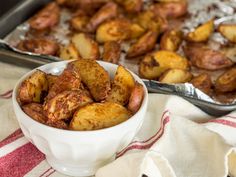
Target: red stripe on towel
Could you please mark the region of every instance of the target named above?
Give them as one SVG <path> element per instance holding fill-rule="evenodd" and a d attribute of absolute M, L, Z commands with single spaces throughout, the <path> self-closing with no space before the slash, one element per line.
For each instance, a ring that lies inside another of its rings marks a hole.
<path fill-rule="evenodd" d="M 0 158 L 0 176 L 7 177 L 22 177 L 30 171 L 36 166 L 43 160 L 45 159 L 45 157 L 35 146 L 30 143 L 28 143 L 18 148 L 12 152 Z"/>
<path fill-rule="evenodd" d="M 18 139 L 19 138 L 23 137 L 23 133 L 22 133 L 21 129 L 17 129 L 17 130 L 6 138 L 0 142 L 0 148 Z"/>
<path fill-rule="evenodd" d="M 42 177 L 51 170 L 53 170 L 53 168 L 51 167 L 49 168 L 43 173 L 38 177 Z"/>
<path fill-rule="evenodd" d="M 236 128 L 236 123 L 228 120 L 220 119 L 213 119 L 208 122 L 211 122 L 216 123 L 229 126 L 235 128 Z"/>

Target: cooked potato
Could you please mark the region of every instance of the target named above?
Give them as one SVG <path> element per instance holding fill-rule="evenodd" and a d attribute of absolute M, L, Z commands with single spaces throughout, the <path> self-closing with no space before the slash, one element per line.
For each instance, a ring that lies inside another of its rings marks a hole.
<path fill-rule="evenodd" d="M 211 70 L 217 70 L 229 67 L 233 65 L 233 62 L 227 57 L 222 53 L 220 51 L 216 51 L 200 45 L 186 45 L 184 48 L 184 52 L 187 58 L 189 58 L 193 66 L 195 66 L 202 69 Z"/>
<path fill-rule="evenodd" d="M 118 103 L 122 105 L 126 105 L 127 104 L 131 94 L 132 90 L 133 89 L 135 85 L 135 81 L 131 73 L 122 66 L 118 66 L 114 79 L 112 85 L 111 91 L 107 99 L 106 100 L 110 102 L 113 102 Z"/>
<path fill-rule="evenodd" d="M 45 123 L 47 121 L 47 117 L 43 114 L 43 106 L 41 104 L 37 103 L 31 103 L 29 104 L 23 105 L 22 108 L 23 110 L 28 116 L 41 123 Z"/>
<path fill-rule="evenodd" d="M 236 90 L 236 67 L 234 67 L 229 70 L 228 70 L 220 76 L 217 79 L 215 83 L 215 87 L 216 91 L 221 92 L 230 92 Z"/>
<path fill-rule="evenodd" d="M 60 53 L 59 57 L 64 60 L 68 60 L 79 59 L 80 57 L 79 53 L 74 44 L 71 43 L 66 46 L 62 47 L 61 46 Z"/>
<path fill-rule="evenodd" d="M 129 39 L 131 35 L 130 22 L 125 19 L 115 19 L 113 20 L 112 20 L 105 22 L 98 27 L 96 33 L 96 39 L 99 43 L 103 43 L 109 41 L 116 41 L 125 40 Z"/>
<path fill-rule="evenodd" d="M 133 23 L 130 25 L 131 35 L 131 39 L 135 39 L 141 36 L 145 31 L 146 30 L 139 25 L 135 23 Z"/>
<path fill-rule="evenodd" d="M 79 131 L 86 130 L 97 130 L 99 129 L 111 127 L 121 123 L 125 121 L 131 117 L 131 113 L 124 107 L 118 104 L 109 102 L 104 102 L 106 103 L 94 103 L 81 108 L 76 111 L 70 124 L 70 129 L 75 130 L 81 130 Z"/>
<path fill-rule="evenodd" d="M 50 120 L 48 120 L 45 124 L 52 127 L 60 129 L 69 129 L 69 125 L 65 122 L 63 121 L 65 120 L 59 120 L 55 122 L 53 122 Z"/>
<path fill-rule="evenodd" d="M 58 76 L 57 75 L 47 74 L 46 76 L 48 84 L 48 89 L 49 91 L 56 82 L 58 78 Z"/>
<path fill-rule="evenodd" d="M 88 88 L 91 94 L 96 101 L 100 101 L 105 100 L 108 95 L 109 90 L 110 92 L 110 78 L 108 72 L 94 60 L 85 59 L 81 59 L 70 63 L 69 66 L 69 67 L 73 68 L 78 71 L 82 81 Z"/>
<path fill-rule="evenodd" d="M 43 106 L 44 113 L 48 118 L 50 121 L 55 122 L 59 120 L 65 119 L 69 119 L 73 114 L 78 107 L 81 107 L 93 102 L 90 97 L 89 97 L 84 93 L 80 90 L 76 90 L 72 91 L 64 91 L 58 94 L 54 97 L 51 99 L 46 101 Z"/>
<path fill-rule="evenodd" d="M 186 40 L 193 42 L 204 42 L 208 40 L 214 29 L 214 22 L 215 21 L 211 20 L 202 25 L 198 27 L 193 31 L 188 33 L 186 37 Z"/>
<path fill-rule="evenodd" d="M 60 19 L 60 9 L 58 5 L 54 2 L 52 2 L 50 3 L 32 17 L 29 21 L 30 28 L 36 30 L 44 30 L 49 29 L 53 27 L 58 24 L 58 23 Z"/>
<path fill-rule="evenodd" d="M 117 64 L 119 61 L 121 53 L 121 48 L 120 43 L 119 43 L 115 41 L 104 42 L 103 53 L 102 60 L 105 61 L 112 63 L 113 63 Z"/>
<path fill-rule="evenodd" d="M 109 2 L 103 6 L 98 12 L 96 12 L 90 20 L 86 27 L 86 29 L 90 32 L 94 32 L 100 24 L 101 24 L 105 21 L 115 17 L 117 16 L 117 8 L 118 8 L 116 4 L 113 2 Z"/>
<path fill-rule="evenodd" d="M 141 11 L 142 9 L 143 4 L 143 0 L 116 0 L 116 2 L 120 4 L 122 6 L 123 6 L 126 11 L 130 13 L 136 13 Z"/>
<path fill-rule="evenodd" d="M 87 25 L 89 21 L 89 17 L 83 12 L 79 11 L 76 16 L 72 17 L 70 20 L 70 22 L 69 22 L 72 29 L 79 32 L 86 32 L 87 28 L 86 30 L 86 25 Z"/>
<path fill-rule="evenodd" d="M 180 45 L 182 42 L 182 36 L 183 36 L 182 32 L 178 30 L 173 29 L 171 30 L 170 30 L 164 33 L 164 34 L 161 39 L 160 46 L 161 50 L 166 50 L 173 51 L 173 52 L 178 50 Z"/>
<path fill-rule="evenodd" d="M 46 73 L 42 72 L 44 71 L 36 70 L 31 76 L 22 82 L 22 83 L 19 88 L 18 93 L 18 99 L 21 104 L 30 103 L 34 102 L 39 103 L 43 101 L 44 95 L 45 97 L 48 90 L 48 82 L 46 77 Z"/>
<path fill-rule="evenodd" d="M 139 109 L 141 107 L 144 95 L 144 89 L 142 84 L 136 82 L 134 87 L 132 91 L 129 99 L 128 106 L 127 105 L 128 110 L 130 110 L 133 114 L 136 113 Z"/>
<path fill-rule="evenodd" d="M 210 75 L 206 73 L 203 73 L 195 77 L 191 80 L 191 82 L 193 85 L 195 87 L 199 89 L 205 93 L 209 95 L 213 94 L 212 93 L 212 88 L 213 84 L 211 78 L 211 76 Z"/>
<path fill-rule="evenodd" d="M 127 53 L 127 58 L 131 58 L 139 56 L 151 51 L 152 50 L 154 49 L 158 35 L 158 32 L 148 31 L 137 41 L 132 45 L 130 47 Z"/>
<path fill-rule="evenodd" d="M 189 82 L 191 79 L 193 75 L 188 71 L 180 69 L 170 69 L 168 70 L 162 74 L 160 78 L 159 79 L 160 82 L 165 83 L 171 84 L 182 83 Z"/>
<path fill-rule="evenodd" d="M 221 24 L 218 26 L 218 30 L 221 34 L 223 36 L 231 42 L 236 43 L 236 25 L 234 24 Z"/>
<path fill-rule="evenodd" d="M 141 76 L 142 77 L 148 79 L 156 79 L 167 70 L 170 69 L 177 69 L 188 70 L 189 67 L 188 60 L 181 56 L 176 53 L 169 51 L 158 51 L 154 52 L 145 56 L 143 60 L 141 62 L 139 68 L 139 72 Z"/>
<path fill-rule="evenodd" d="M 223 104 L 227 104 L 232 103 L 230 104 L 234 103 L 234 102 L 236 98 L 236 93 L 235 91 L 233 92 L 213 92 L 213 96 L 212 96 L 214 100 L 215 100 Z"/>
<path fill-rule="evenodd" d="M 73 44 L 74 44 L 80 55 L 83 59 L 95 59 L 93 60 L 99 59 L 100 56 L 99 47 L 96 41 L 95 41 L 87 35 L 83 33 L 79 33 L 74 35 L 71 40 Z"/>

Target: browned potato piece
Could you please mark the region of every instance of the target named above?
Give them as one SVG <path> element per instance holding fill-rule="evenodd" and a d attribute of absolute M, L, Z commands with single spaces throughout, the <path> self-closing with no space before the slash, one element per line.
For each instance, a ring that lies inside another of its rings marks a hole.
<path fill-rule="evenodd" d="M 45 102 L 43 106 L 44 112 L 44 113 L 48 118 L 50 121 L 55 122 L 59 120 L 66 119 L 70 118 L 78 107 L 81 107 L 93 102 L 90 97 L 88 97 L 85 93 L 80 90 L 76 90 L 72 91 L 64 91 L 56 95 L 56 96 L 49 100 Z"/>
<path fill-rule="evenodd" d="M 79 59 L 80 57 L 79 53 L 74 44 L 71 43 L 66 46 L 62 47 L 61 46 L 60 53 L 59 57 L 64 60 L 68 60 Z"/>
<path fill-rule="evenodd" d="M 48 88 L 49 91 L 56 82 L 58 78 L 58 76 L 57 75 L 47 74 L 46 77 L 48 82 L 48 86 L 49 90 Z"/>
<path fill-rule="evenodd" d="M 120 4 L 122 6 L 123 6 L 126 11 L 132 13 L 136 13 L 141 11 L 142 9 L 143 4 L 143 0 L 116 0 L 116 2 Z"/>
<path fill-rule="evenodd" d="M 208 95 L 211 95 L 212 93 L 212 87 L 213 85 L 210 75 L 206 73 L 203 73 L 195 77 L 191 80 L 191 82 L 193 85 L 195 87 L 199 89 Z"/>
<path fill-rule="evenodd" d="M 53 122 L 50 120 L 48 120 L 45 124 L 52 127 L 60 129 L 69 129 L 69 127 L 66 122 L 62 121 L 64 120 L 59 120 L 55 122 Z"/>
<path fill-rule="evenodd" d="M 133 23 L 130 25 L 131 35 L 131 39 L 135 39 L 141 36 L 145 31 L 146 30 L 139 25 L 135 23 Z"/>
<path fill-rule="evenodd" d="M 70 23 L 71 28 L 76 31 L 81 32 L 86 32 L 87 28 L 86 30 L 86 25 L 87 25 L 89 21 L 89 17 L 83 12 L 79 11 L 81 12 L 77 13 L 77 15 L 71 18 Z"/>
<path fill-rule="evenodd" d="M 48 39 L 43 39 L 40 38 L 36 39 L 27 39 L 22 41 L 18 44 L 17 48 L 23 51 L 26 51 L 39 54 L 50 55 L 56 55 L 59 49 L 59 47 L 57 43 L 53 41 Z"/>
<path fill-rule="evenodd" d="M 215 87 L 216 91 L 221 92 L 230 92 L 236 90 L 236 67 L 234 67 L 229 70 L 228 70 L 220 76 L 217 79 L 215 83 Z"/>
<path fill-rule="evenodd" d="M 28 103 L 35 102 L 39 103 L 42 101 L 48 90 L 48 82 L 46 77 L 46 73 L 42 72 L 44 71 L 36 70 L 30 77 L 23 81 L 18 90 L 18 101 L 23 104 Z"/>
<path fill-rule="evenodd" d="M 113 102 L 118 103 L 122 105 L 126 105 L 127 104 L 131 94 L 131 92 L 135 85 L 135 81 L 131 73 L 122 66 L 118 66 L 114 79 L 112 84 L 112 88 L 110 93 L 107 99 L 106 100 L 110 102 Z"/>
<path fill-rule="evenodd" d="M 121 48 L 120 43 L 119 43 L 115 41 L 112 41 L 104 43 L 103 54 L 102 59 L 104 60 L 102 61 L 106 61 L 108 62 L 117 64 L 119 61 L 121 53 Z"/>
<path fill-rule="evenodd" d="M 116 4 L 113 2 L 109 2 L 103 6 L 98 12 L 96 12 L 90 20 L 86 27 L 86 29 L 90 32 L 94 32 L 100 24 L 109 19 L 113 18 L 117 16 L 117 8 L 118 8 Z"/>
<path fill-rule="evenodd" d="M 187 58 L 189 58 L 193 66 L 197 66 L 196 67 L 208 70 L 217 70 L 229 67 L 233 65 L 233 62 L 221 52 L 210 49 L 209 48 L 197 45 L 188 45 L 184 48 L 184 52 Z"/>
<path fill-rule="evenodd" d="M 236 93 L 235 91 L 233 92 L 214 92 L 212 98 L 213 96 L 213 99 L 223 104 L 223 103 L 227 104 L 232 103 L 235 101 L 236 97 Z"/>
<path fill-rule="evenodd" d="M 160 82 L 165 83 L 171 84 L 174 83 L 172 84 L 178 83 L 182 83 L 189 82 L 191 79 L 193 75 L 188 71 L 180 69 L 170 69 L 168 70 L 162 74 L 160 78 L 159 79 Z"/>
<path fill-rule="evenodd" d="M 78 71 L 82 81 L 88 88 L 89 89 L 91 94 L 96 101 L 100 101 L 105 100 L 108 95 L 109 90 L 110 92 L 110 80 L 108 72 L 94 60 L 85 59 L 81 59 L 70 63 L 68 67 L 73 68 Z"/>
<path fill-rule="evenodd" d="M 100 55 L 99 51 L 99 47 L 96 41 L 95 41 L 87 35 L 83 33 L 78 33 L 80 34 L 76 34 L 71 38 L 72 42 L 75 46 L 79 53 L 82 58 L 87 59 L 95 59 L 93 60 L 99 59 Z"/>
<path fill-rule="evenodd" d="M 211 20 L 202 25 L 198 27 L 193 31 L 188 33 L 186 37 L 186 40 L 193 42 L 204 42 L 208 40 L 214 29 L 214 22 L 215 21 Z"/>
<path fill-rule="evenodd" d="M 152 50 L 154 49 L 158 35 L 158 32 L 148 31 L 137 41 L 132 45 L 130 47 L 127 53 L 127 58 L 131 58 L 139 56 L 151 51 Z"/>
<path fill-rule="evenodd" d="M 50 3 L 35 15 L 29 20 L 29 24 L 32 29 L 37 30 L 44 30 L 49 29 L 53 27 L 58 24 L 60 17 L 60 9 L 58 5 L 54 2 L 53 2 L 51 3 Z"/>
<path fill-rule="evenodd" d="M 221 24 L 218 26 L 218 30 L 221 34 L 223 36 L 231 42 L 236 43 L 236 24 Z"/>
<path fill-rule="evenodd" d="M 178 50 L 180 45 L 182 42 L 182 38 L 183 34 L 182 32 L 178 30 L 173 29 L 171 30 L 170 30 L 164 33 L 164 34 L 161 39 L 160 46 L 161 50 L 166 50 L 173 51 L 173 52 Z"/>
<path fill-rule="evenodd" d="M 169 51 L 158 51 L 154 52 L 145 56 L 143 60 L 141 62 L 139 68 L 139 72 L 141 76 L 142 77 L 148 79 L 156 79 L 163 73 L 167 70 L 170 69 L 177 69 L 188 70 L 189 66 L 188 61 L 187 59 L 181 56 L 176 53 Z"/>
<path fill-rule="evenodd" d="M 128 110 L 130 110 L 133 114 L 137 112 L 142 104 L 143 99 L 144 95 L 144 89 L 142 84 L 136 82 L 136 83 L 131 93 L 131 95 L 129 99 L 128 106 L 127 105 Z"/>
<path fill-rule="evenodd" d="M 70 129 L 75 130 L 97 130 L 99 129 L 111 127 L 121 123 L 125 121 L 131 117 L 131 113 L 124 107 L 118 104 L 110 102 L 106 102 L 104 103 L 94 103 L 81 108 L 76 111 L 70 124 Z"/>
<path fill-rule="evenodd" d="M 48 94 L 46 98 L 48 100 L 52 98 L 58 94 L 66 90 L 79 90 L 81 85 L 81 79 L 79 74 L 78 71 L 75 70 L 71 68 L 66 68 L 58 77 L 58 78 L 55 83 L 54 83 L 50 89 Z"/>

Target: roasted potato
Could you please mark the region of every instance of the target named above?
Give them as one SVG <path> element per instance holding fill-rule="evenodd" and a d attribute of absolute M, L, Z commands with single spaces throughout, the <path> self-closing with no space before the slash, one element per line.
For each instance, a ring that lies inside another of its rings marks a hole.
<path fill-rule="evenodd" d="M 46 100 L 49 100 L 58 94 L 64 91 L 69 90 L 79 90 L 81 86 L 81 79 L 79 74 L 77 70 L 75 70 L 72 68 L 66 68 L 58 77 L 57 79 L 50 89 L 46 98 Z"/>
<path fill-rule="evenodd" d="M 215 83 L 215 87 L 216 91 L 221 92 L 228 92 L 235 91 L 236 89 L 236 67 L 234 67 L 228 70 L 218 77 Z"/>
<path fill-rule="evenodd" d="M 99 47 L 96 41 L 95 41 L 87 35 L 83 33 L 79 33 L 74 35 L 71 40 L 73 44 L 74 44 L 80 55 L 83 59 L 95 59 L 93 60 L 99 59 L 100 56 Z"/>
<path fill-rule="evenodd" d="M 236 24 L 221 24 L 218 26 L 218 30 L 221 34 L 223 36 L 231 42 L 236 43 Z"/>
<path fill-rule="evenodd" d="M 129 97 L 128 107 L 127 105 L 128 110 L 130 110 L 133 114 L 137 112 L 139 109 L 141 107 L 144 96 L 144 90 L 143 85 L 138 83 L 139 82 L 136 82 L 134 87 L 132 91 L 131 92 L 130 99 Z"/>
<path fill-rule="evenodd" d="M 189 82 L 192 79 L 193 75 L 188 71 L 180 69 L 170 69 L 168 70 L 162 74 L 160 78 L 159 79 L 160 82 L 164 83 L 173 84 Z"/>
<path fill-rule="evenodd" d="M 57 75 L 47 74 L 46 76 L 48 84 L 48 89 L 49 91 L 56 82 L 57 82 L 58 76 Z"/>
<path fill-rule="evenodd" d="M 69 129 L 69 125 L 65 122 L 63 121 L 65 120 L 60 120 L 53 122 L 51 120 L 47 120 L 47 122 L 45 124 L 52 127 L 60 129 L 67 129 L 65 130 Z"/>
<path fill-rule="evenodd" d="M 146 30 L 139 25 L 135 23 L 132 23 L 130 26 L 131 35 L 131 39 L 135 39 L 143 35 L 145 31 Z"/>
<path fill-rule="evenodd" d="M 43 113 L 43 108 L 42 104 L 36 103 L 31 103 L 29 104 L 23 105 L 22 108 L 25 113 L 32 118 L 37 121 L 44 124 L 47 120 L 47 118 Z"/>
<path fill-rule="evenodd" d="M 38 38 L 39 39 L 35 38 L 37 39 L 28 39 L 20 41 L 18 45 L 17 44 L 17 48 L 23 51 L 26 51 L 38 54 L 51 55 L 56 55 L 59 49 L 59 47 L 57 43 L 53 41 L 48 39 Z"/>
<path fill-rule="evenodd" d="M 29 24 L 31 29 L 38 30 L 44 30 L 49 29 L 53 27 L 58 24 L 58 23 L 60 19 L 60 9 L 58 5 L 54 2 L 50 3 L 35 15 L 29 20 Z"/>
<path fill-rule="evenodd" d="M 70 129 L 75 130 L 81 130 L 79 131 L 86 130 L 97 130 L 99 129 L 111 127 L 121 123 L 125 121 L 131 117 L 131 113 L 124 107 L 118 104 L 110 102 L 107 102 L 103 103 L 94 103 L 81 108 L 76 111 L 70 124 Z"/>
<path fill-rule="evenodd" d="M 118 103 L 122 105 L 126 105 L 128 102 L 132 91 L 135 85 L 135 81 L 131 73 L 122 66 L 118 66 L 114 79 L 112 85 L 111 91 L 107 99 L 106 100 L 110 102 L 113 102 Z"/>
<path fill-rule="evenodd" d="M 223 104 L 227 104 L 231 103 L 231 104 L 235 101 L 236 97 L 236 93 L 235 91 L 233 92 L 213 92 L 213 96 L 212 94 L 213 99 Z"/>
<path fill-rule="evenodd" d="M 68 67 L 73 68 L 78 71 L 82 81 L 88 88 L 91 94 L 96 101 L 101 101 L 105 99 L 106 99 L 111 88 L 110 87 L 110 78 L 108 72 L 94 60 L 85 59 L 81 59 L 70 63 Z"/>
<path fill-rule="evenodd" d="M 213 84 L 211 78 L 211 76 L 210 75 L 206 73 L 203 73 L 199 75 L 194 77 L 191 81 L 191 82 L 193 85 L 195 87 L 207 94 L 210 95 L 211 95 L 213 90 L 212 91 Z"/>
<path fill-rule="evenodd" d="M 215 21 L 211 20 L 202 25 L 198 27 L 193 31 L 188 33 L 186 37 L 186 40 L 193 42 L 204 42 L 208 40 L 214 29 L 214 22 Z"/>
<path fill-rule="evenodd" d="M 125 10 L 129 13 L 136 13 L 141 11 L 142 9 L 143 4 L 143 0 L 115 0 L 117 3 L 124 7 Z"/>
<path fill-rule="evenodd" d="M 80 90 L 73 90 L 71 91 L 64 91 L 58 94 L 54 97 L 51 99 L 46 101 L 43 106 L 44 113 L 51 122 L 55 122 L 59 120 L 65 119 L 69 119 L 73 114 L 78 107 L 81 107 L 93 102 L 93 100 Z"/>
<path fill-rule="evenodd" d="M 208 47 L 204 47 L 199 45 L 186 45 L 184 48 L 184 52 L 186 56 L 186 57 L 190 59 L 192 65 L 202 69 L 211 70 L 217 70 L 229 67 L 233 65 L 233 62 L 221 52 L 210 49 Z"/>
<path fill-rule="evenodd" d="M 75 16 L 70 19 L 69 24 L 70 22 L 70 27 L 74 30 L 80 32 L 85 32 L 87 31 L 86 26 L 89 22 L 89 18 L 83 11 L 79 11 Z"/>
<path fill-rule="evenodd" d="M 44 95 L 45 97 L 48 90 L 48 83 L 46 75 L 47 74 L 42 71 L 38 70 L 36 70 L 30 77 L 23 81 L 18 90 L 18 100 L 21 104 L 32 103 L 32 102 L 39 103 L 43 101 Z"/>
<path fill-rule="evenodd" d="M 119 43 L 115 41 L 104 42 L 103 53 L 102 60 L 105 61 L 112 63 L 118 64 L 120 58 L 121 52 L 121 48 L 120 43 Z"/>
<path fill-rule="evenodd" d="M 117 8 L 118 8 L 116 4 L 113 2 L 109 2 L 103 6 L 98 12 L 96 12 L 90 20 L 88 24 L 86 25 L 86 29 L 90 32 L 94 32 L 100 24 L 104 23 L 103 22 L 108 20 L 117 16 Z"/>
<path fill-rule="evenodd" d="M 183 33 L 179 30 L 171 29 L 173 30 L 167 30 L 169 31 L 165 32 L 161 39 L 160 46 L 161 50 L 166 50 L 173 51 L 173 52 L 178 50 L 180 45 L 181 45 L 182 41 Z"/>
<path fill-rule="evenodd" d="M 128 51 L 126 56 L 127 58 L 131 58 L 139 56 L 147 53 L 154 49 L 158 35 L 158 33 L 153 31 L 148 31 L 139 39 L 132 45 L 130 47 Z"/>
<path fill-rule="evenodd" d="M 68 60 L 79 59 L 80 57 L 79 53 L 74 44 L 72 43 L 71 43 L 66 46 L 60 48 L 60 52 L 59 57 L 64 60 Z"/>
<path fill-rule="evenodd" d="M 157 51 L 150 54 L 147 54 L 141 62 L 139 66 L 139 72 L 141 76 L 142 77 L 148 79 L 157 79 L 162 74 L 169 69 L 177 69 L 188 70 L 189 68 L 188 60 L 185 58 L 181 56 L 176 53 L 169 51 Z"/>

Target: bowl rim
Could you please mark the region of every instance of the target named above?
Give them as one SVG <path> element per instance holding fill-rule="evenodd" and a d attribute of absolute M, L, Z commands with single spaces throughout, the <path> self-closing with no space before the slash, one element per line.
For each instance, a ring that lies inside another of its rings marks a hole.
<path fill-rule="evenodd" d="M 43 65 L 33 69 L 26 73 L 19 79 L 15 85 L 13 91 L 12 98 L 13 108 L 16 115 L 19 110 L 23 115 L 24 119 L 26 118 L 31 122 L 36 125 L 52 131 L 57 131 L 60 133 L 65 132 L 63 133 L 76 134 L 90 134 L 105 133 L 109 131 L 112 131 L 116 129 L 121 129 L 126 126 L 130 123 L 134 121 L 138 118 L 138 116 L 143 109 L 145 109 L 144 112 L 146 113 L 147 106 L 148 102 L 148 93 L 146 85 L 144 83 L 140 77 L 128 69 L 126 68 L 132 75 L 137 82 L 142 84 L 144 88 L 144 95 L 142 103 L 138 111 L 127 120 L 118 124 L 114 126 L 96 130 L 80 131 L 77 130 L 63 129 L 58 128 L 49 126 L 45 124 L 39 122 L 35 120 L 26 114 L 22 109 L 17 100 L 18 89 L 21 83 L 27 78 L 34 72 L 38 69 L 41 70 L 44 70 L 40 68 L 46 68 L 47 66 L 54 65 L 58 65 L 62 64 L 63 68 L 65 66 L 73 60 L 70 60 L 66 61 L 54 62 Z M 102 65 L 108 65 L 108 67 L 112 66 L 117 68 L 119 65 L 111 63 L 98 60 L 97 59 L 97 63 L 103 67 L 105 67 Z M 20 121 L 17 117 L 17 119 L 20 124 Z M 105 68 L 104 69 L 109 73 Z"/>

